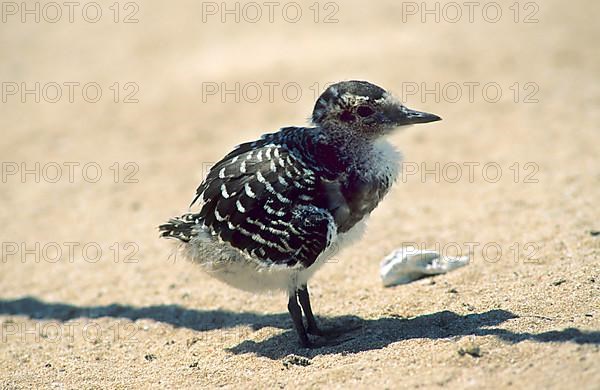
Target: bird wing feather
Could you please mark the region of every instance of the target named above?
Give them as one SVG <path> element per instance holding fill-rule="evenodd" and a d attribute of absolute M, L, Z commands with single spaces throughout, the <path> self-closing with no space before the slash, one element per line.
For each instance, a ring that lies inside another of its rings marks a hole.
<path fill-rule="evenodd" d="M 204 182 L 198 187 L 196 199 L 201 198 L 202 206 L 199 217 L 211 232 L 230 244 L 263 262 L 291 266 L 298 264 L 308 268 L 329 245 L 336 226 L 334 218 L 327 208 L 321 207 L 314 201 L 322 198 L 323 186 L 318 174 L 307 168 L 306 164 L 283 145 L 274 144 L 265 138 L 255 142 L 241 145 L 212 167 Z"/>

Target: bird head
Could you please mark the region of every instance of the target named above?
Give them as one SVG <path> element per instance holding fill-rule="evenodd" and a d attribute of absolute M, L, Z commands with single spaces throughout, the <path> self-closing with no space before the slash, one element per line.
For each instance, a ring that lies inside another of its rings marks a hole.
<path fill-rule="evenodd" d="M 326 129 L 347 129 L 358 133 L 370 138 L 376 138 L 386 134 L 396 127 L 422 123 L 426 123 L 441 120 L 440 116 L 410 109 L 406 107 L 385 90 L 369 82 L 352 80 L 340 82 L 329 86 L 321 95 L 316 102 L 312 116 L 312 122 L 316 125 Z"/>

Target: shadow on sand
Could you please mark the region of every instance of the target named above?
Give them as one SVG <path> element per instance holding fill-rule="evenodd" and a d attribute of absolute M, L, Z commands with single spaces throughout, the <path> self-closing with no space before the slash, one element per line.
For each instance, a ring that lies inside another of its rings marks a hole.
<path fill-rule="evenodd" d="M 538 333 L 519 333 L 495 327 L 509 320 L 519 318 L 516 314 L 503 310 L 491 310 L 486 312 L 463 315 L 448 311 L 443 311 L 411 318 L 386 317 L 375 319 L 365 319 L 351 315 L 335 317 L 318 318 L 325 328 L 351 329 L 339 344 L 310 350 L 300 349 L 297 345 L 295 331 L 291 329 L 291 321 L 287 313 L 275 314 L 261 314 L 249 312 L 232 312 L 221 310 L 200 310 L 188 309 L 175 305 L 161 305 L 142 307 L 114 304 L 103 306 L 78 306 L 62 303 L 47 303 L 32 297 L 10 300 L 0 300 L 0 315 L 22 315 L 32 319 L 68 321 L 78 318 L 93 318 L 108 317 L 135 320 L 148 319 L 201 332 L 210 330 L 231 328 L 240 325 L 248 325 L 254 328 L 273 327 L 290 330 L 259 342 L 246 340 L 228 350 L 234 354 L 252 353 L 278 360 L 291 352 L 312 357 L 318 355 L 344 352 L 352 353 L 383 348 L 394 342 L 416 338 L 441 339 L 457 336 L 479 336 L 492 335 L 510 343 L 516 343 L 527 340 L 539 342 L 567 342 L 600 345 L 600 331 L 584 331 L 574 328 Z"/>

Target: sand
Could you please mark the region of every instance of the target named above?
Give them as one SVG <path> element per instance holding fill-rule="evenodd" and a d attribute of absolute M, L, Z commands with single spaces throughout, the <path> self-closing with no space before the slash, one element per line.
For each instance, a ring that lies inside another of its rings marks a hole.
<path fill-rule="evenodd" d="M 192 388 L 199 387 L 262 388 L 599 388 L 600 384 L 600 130 L 600 53 L 597 49 L 599 3 L 591 0 L 569 5 L 550 0 L 510 10 L 513 2 L 501 1 L 502 19 L 493 24 L 494 9 L 475 8 L 471 23 L 466 7 L 456 24 L 454 10 L 440 7 L 440 22 L 411 7 L 414 3 L 349 1 L 318 4 L 319 16 L 302 1 L 300 21 L 281 3 L 269 23 L 267 7 L 258 22 L 253 9 L 240 7 L 240 22 L 228 15 L 224 24 L 210 2 L 163 2 L 119 3 L 119 16 L 110 8 L 113 2 L 99 1 L 102 19 L 92 24 L 95 9 L 75 8 L 71 24 L 67 7 L 55 24 L 56 10 L 40 5 L 40 21 L 3 8 L 0 37 L 2 96 L 0 112 L 2 171 L 0 221 L 2 260 L 0 264 L 0 388 Z M 408 161 L 399 182 L 372 216 L 364 239 L 336 256 L 310 281 L 314 309 L 323 326 L 351 329 L 337 345 L 309 350 L 299 348 L 282 293 L 259 296 L 229 288 L 174 254 L 174 243 L 159 239 L 156 226 L 169 217 L 185 212 L 207 168 L 235 145 L 284 126 L 305 124 L 317 95 L 328 82 L 363 78 L 393 91 L 410 107 L 440 114 L 445 120 L 399 131 L 390 138 Z M 411 242 L 427 248 L 472 254 L 472 264 L 451 273 L 392 288 L 383 288 L 378 274 L 380 260 L 397 247 Z"/>

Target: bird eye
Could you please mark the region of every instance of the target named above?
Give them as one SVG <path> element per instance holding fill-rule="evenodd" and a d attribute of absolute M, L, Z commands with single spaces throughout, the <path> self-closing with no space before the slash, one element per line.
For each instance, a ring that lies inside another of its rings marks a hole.
<path fill-rule="evenodd" d="M 349 122 L 354 121 L 355 117 L 349 111 L 345 110 L 340 115 L 340 119 L 345 122 Z"/>
<path fill-rule="evenodd" d="M 364 106 L 359 106 L 357 110 L 358 115 L 359 115 L 362 117 L 366 117 L 371 115 L 375 112 L 370 107 L 366 106 L 362 105 Z"/>

